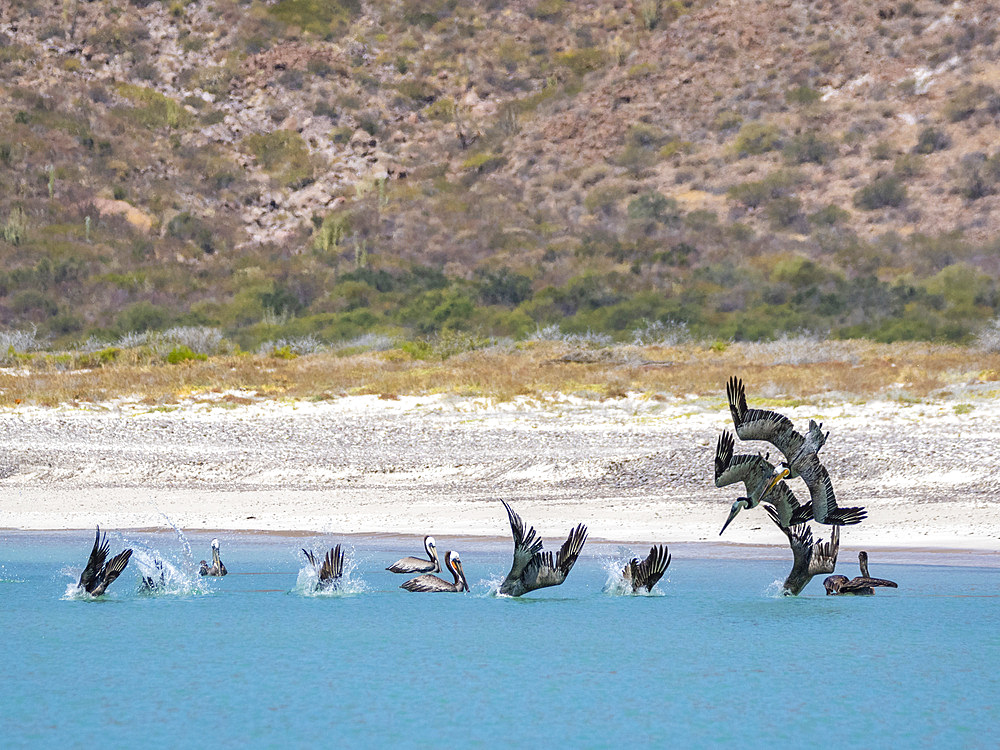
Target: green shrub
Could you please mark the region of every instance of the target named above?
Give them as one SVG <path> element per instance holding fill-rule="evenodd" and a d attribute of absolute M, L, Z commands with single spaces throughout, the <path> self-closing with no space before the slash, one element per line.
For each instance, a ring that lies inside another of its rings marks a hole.
<path fill-rule="evenodd" d="M 656 191 L 651 191 L 641 194 L 629 202 L 627 209 L 628 216 L 632 219 L 646 221 L 653 221 L 661 223 L 673 223 L 679 220 L 680 214 L 679 206 L 676 200 L 667 197 Z"/>
<path fill-rule="evenodd" d="M 850 213 L 844 209 L 834 204 L 830 204 L 808 216 L 810 222 L 818 226 L 833 226 L 844 223 L 850 219 Z"/>
<path fill-rule="evenodd" d="M 947 149 L 951 144 L 950 138 L 946 132 L 930 126 L 922 130 L 918 136 L 918 140 L 913 150 L 915 154 L 929 154 L 941 150 Z"/>
<path fill-rule="evenodd" d="M 176 364 L 187 361 L 202 361 L 207 360 L 207 355 L 203 353 L 196 353 L 186 346 L 177 346 L 167 354 L 166 359 L 169 364 Z"/>
<path fill-rule="evenodd" d="M 976 200 L 985 196 L 995 194 L 1000 183 L 1000 151 L 990 158 L 982 153 L 969 154 L 962 159 L 958 167 L 958 192 L 965 198 L 969 200 Z"/>
<path fill-rule="evenodd" d="M 946 103 L 943 109 L 943 114 L 949 122 L 956 122 L 966 119 L 974 113 L 978 107 L 995 94 L 994 88 L 985 84 L 974 84 L 968 83 L 960 86 Z"/>
<path fill-rule="evenodd" d="M 180 103 L 162 94 L 154 89 L 132 84 L 120 83 L 116 85 L 116 90 L 134 106 L 125 113 L 142 127 L 152 129 L 180 129 L 189 126 L 193 118 Z"/>
<path fill-rule="evenodd" d="M 306 143 L 298 133 L 290 130 L 277 130 L 266 134 L 252 134 L 243 139 L 243 147 L 254 156 L 261 169 L 275 177 L 281 185 L 294 190 L 305 186 L 313 181 L 313 163 Z"/>
<path fill-rule="evenodd" d="M 140 332 L 160 330 L 167 327 L 173 321 L 173 315 L 170 310 L 147 301 L 140 301 L 124 309 L 117 317 L 117 327 L 124 332 Z"/>
<path fill-rule="evenodd" d="M 556 63 L 569 69 L 574 75 L 581 76 L 589 72 L 602 68 L 607 62 L 607 54 L 602 50 L 595 47 L 588 47 L 555 54 Z"/>
<path fill-rule="evenodd" d="M 490 152 L 481 152 L 470 156 L 462 163 L 461 168 L 466 171 L 480 174 L 493 171 L 503 166 L 506 162 L 506 157 L 501 154 Z"/>
<path fill-rule="evenodd" d="M 781 133 L 776 125 L 754 121 L 745 124 L 741 127 L 734 143 L 734 150 L 739 155 L 759 155 L 774 150 L 780 146 Z"/>
<path fill-rule="evenodd" d="M 876 178 L 868 185 L 856 191 L 853 197 L 853 205 L 864 210 L 874 210 L 887 207 L 899 207 L 906 201 L 906 188 L 898 177 L 891 175 L 883 175 Z"/>
<path fill-rule="evenodd" d="M 786 101 L 791 104 L 808 105 L 817 102 L 821 97 L 821 93 L 804 84 L 789 90 L 786 94 Z"/>
<path fill-rule="evenodd" d="M 782 150 L 782 155 L 787 163 L 792 164 L 814 163 L 822 165 L 835 158 L 838 152 L 836 144 L 832 141 L 823 137 L 814 131 L 808 131 L 792 137 L 786 142 Z"/>
<path fill-rule="evenodd" d="M 297 26 L 303 30 L 324 37 L 343 29 L 360 13 L 361 7 L 360 0 L 279 0 L 267 8 L 269 14 L 281 22 Z"/>
<path fill-rule="evenodd" d="M 743 117 L 739 114 L 731 110 L 721 110 L 714 117 L 712 123 L 712 128 L 717 131 L 725 131 L 734 129 L 740 126 L 743 121 Z"/>

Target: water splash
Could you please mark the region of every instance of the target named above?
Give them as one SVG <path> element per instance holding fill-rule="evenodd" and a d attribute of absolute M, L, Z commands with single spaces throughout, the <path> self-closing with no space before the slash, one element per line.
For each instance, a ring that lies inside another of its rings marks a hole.
<path fill-rule="evenodd" d="M 507 575 L 503 573 L 498 573 L 486 579 L 481 579 L 477 584 L 470 585 L 471 593 L 478 597 L 494 597 L 511 598 L 504 594 L 500 594 L 500 588 Z"/>
<path fill-rule="evenodd" d="M 605 595 L 614 596 L 662 596 L 666 594 L 660 589 L 660 584 L 670 582 L 668 577 L 661 578 L 650 592 L 644 588 L 634 591 L 630 582 L 626 581 L 623 575 L 623 570 L 635 556 L 627 547 L 619 546 L 615 551 L 614 556 L 601 558 L 600 562 L 606 573 L 607 578 L 602 591 Z"/>
<path fill-rule="evenodd" d="M 205 594 L 208 590 L 202 578 L 194 568 L 193 563 L 178 566 L 165 557 L 157 550 L 152 549 L 140 543 L 132 544 L 133 552 L 131 560 L 136 566 L 139 573 L 139 594 L 145 596 L 182 596 L 196 594 Z M 190 560 L 190 549 L 188 548 L 187 556 Z"/>
<path fill-rule="evenodd" d="M 175 532 L 182 545 L 184 551 L 184 555 L 189 567 L 193 567 L 194 563 L 194 557 L 190 543 L 183 531 L 173 522 L 171 518 L 154 503 L 154 507 L 166 521 Z"/>
<path fill-rule="evenodd" d="M 335 585 L 321 588 L 317 570 L 308 561 L 304 561 L 298 573 L 295 585 L 289 593 L 307 597 L 324 597 L 347 596 L 366 592 L 370 589 L 358 573 L 358 561 L 355 557 L 353 548 L 345 548 L 343 576 L 336 581 Z M 300 558 L 302 553 L 297 553 Z"/>
<path fill-rule="evenodd" d="M 775 579 L 765 590 L 765 595 L 769 598 L 784 598 L 785 596 L 784 580 Z"/>

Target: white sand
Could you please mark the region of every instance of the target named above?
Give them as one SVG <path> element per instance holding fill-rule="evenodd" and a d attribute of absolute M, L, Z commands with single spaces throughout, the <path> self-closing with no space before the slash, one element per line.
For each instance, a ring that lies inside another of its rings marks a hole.
<path fill-rule="evenodd" d="M 21 529 L 122 528 L 167 527 L 167 517 L 181 528 L 509 537 L 509 529 L 499 499 L 507 499 L 554 547 L 577 521 L 587 523 L 593 540 L 759 544 L 788 547 L 761 508 L 741 513 L 720 540 L 718 532 L 743 485 L 717 489 L 712 481 L 716 436 L 733 425 L 723 399 L 657 401 L 633 398 L 602 402 L 574 397 L 501 405 L 453 397 L 424 397 L 385 401 L 372 397 L 349 397 L 316 404 L 263 402 L 236 408 L 194 402 L 172 411 L 153 411 L 133 403 L 66 409 L 22 408 L 0 412 L 0 527 Z M 985 397 L 966 401 L 972 408 L 947 401 L 912 406 L 893 402 L 807 406 L 781 410 L 803 427 L 810 417 L 823 421 L 832 434 L 822 453 L 842 506 L 865 505 L 870 518 L 841 532 L 843 549 L 958 550 L 1000 565 L 1000 490 L 995 472 L 1000 462 L 1000 403 Z M 772 451 L 768 445 L 737 442 L 737 452 Z M 791 483 L 801 501 L 809 498 L 803 483 Z M 829 529 L 817 525 L 813 532 L 825 536 Z"/>

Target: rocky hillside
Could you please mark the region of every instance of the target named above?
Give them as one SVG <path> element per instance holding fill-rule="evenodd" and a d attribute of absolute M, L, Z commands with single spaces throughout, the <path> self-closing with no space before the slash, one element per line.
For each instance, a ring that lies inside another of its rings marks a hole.
<path fill-rule="evenodd" d="M 444 0 L 204 0 L 164 2 L 18 0 L 0 8 L 0 327 L 36 330 L 58 345 L 180 325 L 218 327 L 247 347 L 278 337 L 313 336 L 333 342 L 373 332 L 422 336 L 450 329 L 513 336 L 557 323 L 566 332 L 593 330 L 624 337 L 650 325 L 727 338 L 761 338 L 803 328 L 839 336 L 967 340 L 998 313 L 1000 262 L 994 240 L 1000 221 L 1000 41 L 995 37 L 999 11 L 993 3 L 651 0 L 479 2 Z"/>

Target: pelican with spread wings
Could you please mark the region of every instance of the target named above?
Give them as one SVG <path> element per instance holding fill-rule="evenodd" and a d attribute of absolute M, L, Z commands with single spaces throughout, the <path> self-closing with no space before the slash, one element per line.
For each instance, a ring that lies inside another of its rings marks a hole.
<path fill-rule="evenodd" d="M 79 588 L 94 597 L 98 597 L 104 594 L 108 586 L 115 581 L 127 566 L 132 553 L 132 549 L 127 549 L 107 561 L 110 548 L 106 533 L 102 536 L 98 525 L 94 544 L 86 566 L 82 573 L 78 584 Z"/>
<path fill-rule="evenodd" d="M 742 481 L 746 488 L 747 496 L 738 498 L 732 505 L 731 512 L 720 532 L 720 536 L 741 510 L 757 507 L 763 501 L 773 507 L 784 528 L 806 522 L 813 516 L 811 503 L 800 504 L 792 491 L 776 472 L 775 468 L 765 457 L 758 454 L 734 454 L 734 439 L 732 433 L 726 431 L 718 438 L 715 460 L 715 483 L 718 488 Z"/>
<path fill-rule="evenodd" d="M 304 555 L 316 574 L 317 578 L 315 586 L 316 590 L 325 591 L 335 589 L 338 585 L 343 575 L 345 554 L 339 543 L 327 552 L 324 558 L 319 558 L 312 550 L 301 549 Z"/>
<path fill-rule="evenodd" d="M 622 574 L 626 582 L 631 585 L 633 594 L 643 588 L 649 593 L 663 576 L 671 561 L 671 556 L 666 545 L 655 545 L 651 547 L 649 555 L 641 562 L 636 558 L 632 558 L 623 570 Z"/>
<path fill-rule="evenodd" d="M 832 573 L 835 569 L 839 546 L 839 526 L 833 526 L 830 542 L 825 542 L 821 539 L 815 542 L 809 524 L 800 524 L 789 527 L 782 525 L 775 510 L 770 507 L 764 507 L 772 520 L 781 529 L 788 539 L 790 547 L 793 552 L 793 566 L 782 587 L 782 594 L 794 596 L 798 595 L 814 576 L 825 573 Z"/>
<path fill-rule="evenodd" d="M 838 506 L 830 477 L 826 469 L 820 462 L 817 454 L 826 441 L 828 434 L 821 431 L 822 425 L 810 420 L 809 429 L 805 436 L 797 432 L 788 418 L 773 411 L 748 408 L 743 381 L 734 376 L 727 382 L 727 396 L 737 435 L 743 440 L 764 440 L 774 445 L 786 457 L 775 474 L 779 479 L 801 477 L 808 487 L 812 509 L 812 518 L 819 523 L 830 525 L 851 525 L 859 523 L 867 517 L 864 507 L 842 508 Z"/>
<path fill-rule="evenodd" d="M 534 590 L 562 584 L 577 560 L 587 538 L 587 527 L 581 523 L 571 530 L 568 537 L 554 558 L 551 551 L 542 551 L 543 542 L 533 527 L 526 528 L 521 518 L 505 501 L 501 501 L 507 511 L 514 542 L 513 566 L 498 590 L 501 595 L 517 597 Z"/>

